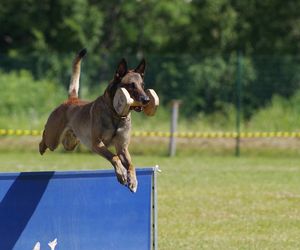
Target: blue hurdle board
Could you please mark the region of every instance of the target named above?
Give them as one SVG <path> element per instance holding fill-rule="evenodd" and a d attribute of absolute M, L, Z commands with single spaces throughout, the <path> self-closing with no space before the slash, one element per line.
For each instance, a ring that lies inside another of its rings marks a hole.
<path fill-rule="evenodd" d="M 10 173 L 0 173 L 0 250 L 31 250 L 38 242 L 41 250 L 50 249 L 47 243 L 57 238 L 56 250 L 70 250 L 131 249 L 148 249 L 157 249 L 156 168 L 136 169 L 139 183 L 137 193 L 132 193 L 126 188 L 118 183 L 114 170 L 58 172 L 32 172 Z"/>

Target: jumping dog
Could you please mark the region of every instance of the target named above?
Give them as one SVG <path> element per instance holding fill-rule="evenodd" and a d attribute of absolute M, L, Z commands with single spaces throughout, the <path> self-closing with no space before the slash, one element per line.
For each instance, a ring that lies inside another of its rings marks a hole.
<path fill-rule="evenodd" d="M 81 60 L 85 55 L 87 51 L 83 48 L 77 55 L 74 60 L 72 70 L 72 75 L 69 88 L 69 95 L 67 100 L 56 108 L 50 115 L 45 125 L 41 141 L 39 145 L 39 151 L 42 156 L 48 147 L 52 151 L 56 149 L 60 142 L 61 142 L 66 150 L 73 150 L 81 142 L 93 152 L 102 156 L 108 160 L 113 165 L 118 181 L 122 184 L 127 186 L 132 192 L 136 192 L 138 184 L 135 169 L 132 163 L 128 148 L 130 140 L 131 120 L 130 112 L 127 116 L 121 116 L 114 110 L 113 103 L 113 99 L 117 89 L 121 87 L 126 89 L 134 100 L 143 104 L 147 104 L 149 99 L 144 90 L 144 76 L 146 64 L 144 58 L 135 69 L 129 70 L 125 59 L 122 59 L 119 63 L 113 78 L 108 85 L 103 95 L 99 96 L 96 100 L 89 102 L 81 100 L 78 96 Z M 107 148 L 112 145 L 116 150 L 116 155 Z M 131 108 L 138 112 L 142 111 L 143 106 Z"/>

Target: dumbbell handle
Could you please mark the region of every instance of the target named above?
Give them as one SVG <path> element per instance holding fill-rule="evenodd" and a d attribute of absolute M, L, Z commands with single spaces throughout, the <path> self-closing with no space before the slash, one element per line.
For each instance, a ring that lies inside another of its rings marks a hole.
<path fill-rule="evenodd" d="M 144 105 L 140 102 L 136 101 L 135 102 L 132 98 L 133 102 L 133 103 L 129 105 L 132 107 L 138 107 L 145 106 L 148 104 Z"/>

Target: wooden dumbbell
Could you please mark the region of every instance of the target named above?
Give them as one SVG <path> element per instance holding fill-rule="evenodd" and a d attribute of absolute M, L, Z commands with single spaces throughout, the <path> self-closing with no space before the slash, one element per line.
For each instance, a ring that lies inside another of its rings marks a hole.
<path fill-rule="evenodd" d="M 149 103 L 146 105 L 144 105 L 140 102 L 135 101 L 131 98 L 129 93 L 128 92 L 125 88 L 118 88 L 115 94 L 113 102 L 113 105 L 117 113 L 121 116 L 126 116 L 129 114 L 131 106 L 132 107 L 143 107 L 143 109 L 144 113 L 148 116 L 153 116 L 155 113 L 159 104 L 159 99 L 156 93 L 153 89 L 148 89 L 145 91 L 147 95 L 150 99 Z"/>
<path fill-rule="evenodd" d="M 121 116 L 126 116 L 129 114 L 131 105 L 135 102 L 134 101 L 130 96 L 130 95 L 126 89 L 124 88 L 118 88 L 115 94 L 113 101 L 113 105 L 116 112 Z"/>
<path fill-rule="evenodd" d="M 148 116 L 154 116 L 156 112 L 157 108 L 159 105 L 159 98 L 155 91 L 152 89 L 148 89 L 145 91 L 150 100 L 148 104 L 143 107 L 143 112 Z"/>

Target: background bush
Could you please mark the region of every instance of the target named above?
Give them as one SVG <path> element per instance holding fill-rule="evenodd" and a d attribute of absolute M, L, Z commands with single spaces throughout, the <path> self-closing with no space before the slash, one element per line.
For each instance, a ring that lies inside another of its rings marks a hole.
<path fill-rule="evenodd" d="M 300 1 L 292 0 L 287 3 L 280 0 L 269 0 L 265 1 L 253 0 L 238 1 L 226 0 L 184 1 L 180 0 L 168 1 L 150 0 L 136 1 L 46 0 L 42 2 L 37 0 L 18 0 L 10 1 L 0 0 L 0 47 L 0 67 L 4 73 L 26 70 L 38 81 L 53 82 L 58 88 L 59 95 L 64 95 L 61 90 L 67 88 L 71 72 L 71 64 L 76 52 L 86 46 L 89 52 L 83 63 L 81 82 L 81 96 L 96 97 L 95 93 L 101 93 L 113 75 L 118 61 L 123 57 L 127 58 L 130 68 L 134 68 L 143 57 L 147 59 L 146 86 L 156 89 L 166 110 L 172 99 L 182 99 L 181 115 L 190 121 L 202 116 L 215 117 L 232 117 L 232 107 L 236 105 L 237 99 L 236 83 L 237 79 L 238 55 L 242 55 L 240 67 L 241 71 L 243 117 L 247 123 L 257 111 L 272 105 L 274 96 L 289 99 L 300 87 L 300 61 L 298 55 L 300 51 L 299 35 L 300 31 Z M 38 110 L 43 103 L 36 94 L 28 103 L 35 102 Z M 12 106 L 6 104 L 7 113 L 14 113 Z M 215 120 L 214 124 L 223 123 Z M 31 111 L 39 115 L 39 111 Z M 16 110 L 21 108 L 16 104 Z M 29 110 L 25 104 L 26 113 Z"/>
<path fill-rule="evenodd" d="M 11 128 L 19 124 L 19 128 L 33 128 L 43 123 L 42 118 L 49 114 L 49 112 L 65 98 L 64 92 L 61 87 L 48 80 L 35 80 L 30 72 L 23 70 L 21 71 L 14 71 L 7 73 L 0 72 L 0 84 L 1 88 L 0 95 L 0 126 L 3 128 Z"/>

